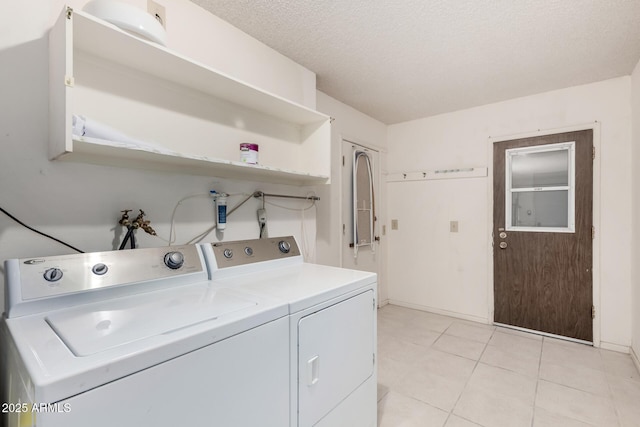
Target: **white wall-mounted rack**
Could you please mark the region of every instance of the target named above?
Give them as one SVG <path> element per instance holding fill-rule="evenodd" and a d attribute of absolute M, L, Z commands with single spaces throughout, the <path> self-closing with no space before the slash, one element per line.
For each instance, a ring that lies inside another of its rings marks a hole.
<path fill-rule="evenodd" d="M 50 66 L 50 158 L 108 165 L 229 178 L 303 185 L 327 183 L 330 175 L 330 117 L 241 81 L 154 43 L 140 39 L 110 24 L 85 13 L 66 7 L 49 34 Z M 72 136 L 72 114 L 85 115 L 135 138 L 162 148 L 157 150 L 144 147 L 133 148 L 119 142 Z M 260 147 L 260 165 L 248 165 L 240 162 L 239 144 L 245 142 L 257 143 Z"/>
<path fill-rule="evenodd" d="M 406 172 L 396 172 L 387 174 L 386 182 L 422 181 L 430 180 L 453 179 L 487 177 L 488 171 L 487 167 L 471 167 L 467 168 L 457 168 Z"/>

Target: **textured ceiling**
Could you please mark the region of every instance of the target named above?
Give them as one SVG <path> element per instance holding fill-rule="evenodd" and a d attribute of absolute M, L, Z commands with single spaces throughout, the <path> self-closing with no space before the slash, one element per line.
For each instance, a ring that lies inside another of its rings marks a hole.
<path fill-rule="evenodd" d="M 640 58 L 640 0 L 266 0 L 191 0 L 199 5 L 316 73 L 319 90 L 387 124 L 395 123 L 542 92 L 630 74 Z"/>

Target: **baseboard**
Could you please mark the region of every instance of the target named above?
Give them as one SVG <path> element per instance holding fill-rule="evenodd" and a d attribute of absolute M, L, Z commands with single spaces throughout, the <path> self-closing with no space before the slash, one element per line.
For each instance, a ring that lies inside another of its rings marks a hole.
<path fill-rule="evenodd" d="M 491 324 L 489 319 L 457 312 L 416 304 L 392 299 L 389 299 L 388 302 L 390 304 L 418 310 L 432 313 L 456 318 L 485 324 Z"/>
<path fill-rule="evenodd" d="M 386 300 L 378 301 L 378 308 L 380 308 L 384 307 L 384 306 L 389 304 L 389 299 L 384 299 Z"/>
<path fill-rule="evenodd" d="M 629 352 L 632 359 L 636 368 L 640 374 L 640 360 L 634 350 L 633 347 L 631 347 Z"/>
<path fill-rule="evenodd" d="M 630 347 L 613 343 L 606 342 L 604 341 L 600 341 L 600 348 L 602 349 L 614 351 L 622 353 L 629 354 L 630 352 Z"/>

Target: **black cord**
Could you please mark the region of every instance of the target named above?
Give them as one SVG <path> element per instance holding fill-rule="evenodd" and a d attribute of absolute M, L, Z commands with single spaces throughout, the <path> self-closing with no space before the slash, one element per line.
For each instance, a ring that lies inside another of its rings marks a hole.
<path fill-rule="evenodd" d="M 130 238 L 130 247 L 131 249 L 135 249 L 136 248 L 135 231 L 135 230 L 132 226 L 132 230 Z"/>
<path fill-rule="evenodd" d="M 130 225 L 126 234 L 119 248 L 119 250 L 123 250 L 125 247 L 128 241 L 132 238 L 134 230 L 132 226 L 131 228 Z"/>
<path fill-rule="evenodd" d="M 0 206 L 0 211 L 19 224 L 28 229 L 36 233 L 53 240 L 76 251 L 80 253 L 84 253 L 85 252 L 60 240 L 47 234 L 37 230 L 27 225 L 12 215 L 1 207 Z"/>

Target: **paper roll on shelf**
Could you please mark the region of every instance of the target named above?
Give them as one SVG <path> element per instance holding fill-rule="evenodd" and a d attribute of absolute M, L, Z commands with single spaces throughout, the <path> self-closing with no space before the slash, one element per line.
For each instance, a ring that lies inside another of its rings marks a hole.
<path fill-rule="evenodd" d="M 84 116 L 74 114 L 72 117 L 72 134 L 76 137 L 83 137 L 94 138 L 107 141 L 117 142 L 121 144 L 125 144 L 129 148 L 140 148 L 160 151 L 164 151 L 162 146 L 136 139 L 117 130 L 109 126 Z"/>

